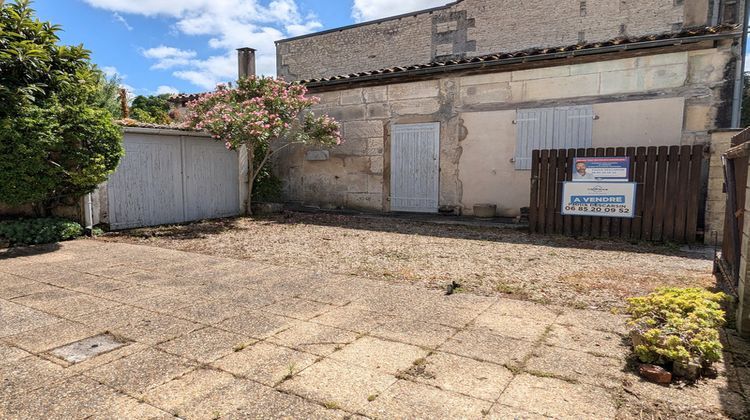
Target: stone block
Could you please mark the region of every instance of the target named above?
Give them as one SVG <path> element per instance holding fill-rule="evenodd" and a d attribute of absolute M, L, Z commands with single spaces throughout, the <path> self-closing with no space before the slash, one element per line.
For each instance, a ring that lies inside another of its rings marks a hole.
<path fill-rule="evenodd" d="M 599 93 L 599 74 L 591 74 L 557 78 L 530 80 L 524 82 L 523 95 L 523 101 L 538 100 L 587 96 L 592 96 Z M 517 98 L 515 90 L 513 96 L 514 102 Z"/>
<path fill-rule="evenodd" d="M 443 33 L 447 32 L 456 31 L 458 27 L 458 22 L 456 21 L 448 21 L 450 22 L 445 22 L 439 23 L 435 25 L 435 31 L 438 33 Z"/>
<path fill-rule="evenodd" d="M 511 97 L 511 93 L 510 84 L 506 82 L 504 83 L 496 83 L 470 86 L 466 87 L 462 86 L 460 92 L 461 101 L 464 105 L 468 105 L 493 103 L 500 103 L 509 101 Z"/>
<path fill-rule="evenodd" d="M 368 175 L 364 174 L 351 173 L 345 178 L 347 188 L 347 192 L 352 193 L 368 193 Z"/>
<path fill-rule="evenodd" d="M 721 53 L 715 49 L 710 50 L 690 51 L 688 57 L 688 83 L 694 84 L 699 83 L 713 83 L 718 82 L 724 79 L 724 70 L 726 63 L 731 56 L 727 54 Z"/>
<path fill-rule="evenodd" d="M 570 66 L 570 75 L 576 75 L 598 73 L 621 70 L 628 70 L 636 68 L 637 60 L 636 58 L 629 58 L 625 59 L 602 61 L 573 65 Z"/>
<path fill-rule="evenodd" d="M 391 112 L 396 115 L 427 115 L 437 113 L 440 107 L 437 97 L 429 98 L 406 100 L 391 102 Z"/>
<path fill-rule="evenodd" d="M 364 99 L 362 89 L 354 89 L 350 90 L 340 91 L 340 97 L 341 105 L 353 105 L 360 104 L 364 103 Z"/>
<path fill-rule="evenodd" d="M 510 82 L 511 78 L 512 72 L 506 72 L 502 73 L 491 73 L 479 75 L 467 76 L 460 78 L 459 82 L 461 87 L 469 86 L 474 85 L 481 85 L 495 83 Z"/>
<path fill-rule="evenodd" d="M 319 106 L 335 106 L 340 105 L 340 92 L 336 91 L 332 92 L 322 92 L 311 95 L 320 99 Z"/>
<path fill-rule="evenodd" d="M 328 160 L 330 156 L 330 152 L 327 150 L 309 150 L 311 151 L 307 151 L 305 155 L 305 159 L 309 161 L 323 161 Z"/>
<path fill-rule="evenodd" d="M 344 169 L 347 174 L 364 174 L 369 171 L 370 163 L 370 158 L 365 156 L 352 156 L 344 158 Z"/>
<path fill-rule="evenodd" d="M 678 53 L 662 54 L 658 54 L 647 56 L 637 58 L 637 67 L 650 68 L 661 66 L 677 64 L 686 64 L 688 61 L 688 52 L 676 52 Z"/>
<path fill-rule="evenodd" d="M 367 139 L 366 153 L 365 154 L 369 156 L 382 156 L 384 152 L 384 140 L 381 136 L 380 138 L 375 138 Z"/>
<path fill-rule="evenodd" d="M 388 118 L 390 113 L 389 108 L 387 103 L 377 103 L 373 104 L 368 104 L 366 108 L 367 119 L 383 119 Z"/>
<path fill-rule="evenodd" d="M 369 169 L 370 173 L 375 174 L 382 174 L 384 169 L 383 158 L 382 156 L 371 156 L 370 159 L 370 167 Z"/>
<path fill-rule="evenodd" d="M 325 113 L 330 116 L 341 122 L 344 121 L 352 121 L 361 120 L 365 119 L 365 113 L 366 109 L 364 105 L 352 105 L 348 106 L 344 106 L 336 107 L 328 109 Z"/>
<path fill-rule="evenodd" d="M 435 55 L 439 57 L 440 56 L 450 55 L 454 54 L 454 46 L 451 42 L 446 44 L 438 44 L 435 48 Z"/>
<path fill-rule="evenodd" d="M 518 71 L 514 71 L 511 76 L 511 81 L 517 81 L 541 79 L 560 78 L 570 76 L 570 66 L 556 66 L 554 67 L 548 67 Z"/>
<path fill-rule="evenodd" d="M 357 137 L 353 136 L 351 137 L 344 133 L 343 136 L 343 142 L 340 144 L 335 146 L 330 150 L 330 154 L 334 156 L 349 155 L 364 155 L 367 147 L 367 139 Z"/>
<path fill-rule="evenodd" d="M 686 110 L 685 121 L 685 130 L 690 131 L 704 131 L 710 129 L 714 119 L 714 115 L 713 108 L 709 105 L 688 105 Z"/>
<path fill-rule="evenodd" d="M 363 89 L 363 96 L 366 103 L 386 102 L 388 95 L 388 90 L 387 86 L 378 86 L 376 87 L 368 87 Z"/>
<path fill-rule="evenodd" d="M 367 180 L 367 192 L 373 194 L 382 194 L 383 190 L 383 179 L 381 175 L 368 175 Z"/>
<path fill-rule="evenodd" d="M 680 87 L 684 85 L 687 79 L 687 64 L 674 64 L 672 65 L 668 65 L 648 68 L 645 73 L 644 77 L 646 90 L 664 89 Z"/>
<path fill-rule="evenodd" d="M 424 82 L 419 82 L 396 84 L 388 86 L 388 96 L 389 100 L 398 100 L 420 98 L 437 98 L 439 93 L 438 82 L 436 81 L 422 81 Z"/>
<path fill-rule="evenodd" d="M 364 121 L 360 122 L 343 122 L 343 133 L 344 137 L 347 141 L 351 141 L 353 139 L 363 139 L 377 137 L 382 137 L 384 133 L 383 123 L 379 121 Z"/>
<path fill-rule="evenodd" d="M 383 209 L 382 198 L 382 194 L 362 193 L 348 193 L 346 199 L 346 207 L 356 209 L 374 210 L 379 211 Z"/>

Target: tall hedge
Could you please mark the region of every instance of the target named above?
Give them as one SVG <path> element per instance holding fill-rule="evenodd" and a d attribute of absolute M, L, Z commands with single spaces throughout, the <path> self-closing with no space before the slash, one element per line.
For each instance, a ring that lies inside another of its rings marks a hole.
<path fill-rule="evenodd" d="M 112 114 L 103 108 L 100 97 L 103 77 L 90 60 L 90 53 L 81 46 L 67 46 L 59 44 L 58 32 L 60 27 L 36 18 L 28 0 L 0 4 L 0 104 L 0 167 L 0 202 L 12 205 L 33 203 L 42 211 L 62 201 L 75 199 L 92 190 L 115 169 L 122 154 L 122 132 L 114 123 Z"/>

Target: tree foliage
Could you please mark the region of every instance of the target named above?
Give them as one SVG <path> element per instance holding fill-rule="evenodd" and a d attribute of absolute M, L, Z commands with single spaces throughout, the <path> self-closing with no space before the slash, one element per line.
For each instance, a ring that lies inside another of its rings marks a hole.
<path fill-rule="evenodd" d="M 140 95 L 134 98 L 130 110 L 131 114 L 130 117 L 135 120 L 147 123 L 168 124 L 172 122 L 169 113 L 170 106 L 168 101 L 170 94 L 160 94 L 162 95 L 148 96 Z"/>
<path fill-rule="evenodd" d="M 265 168 L 270 156 L 281 149 L 292 144 L 311 144 L 332 145 L 341 143 L 340 126 L 333 118 L 326 116 L 315 116 L 309 109 L 320 100 L 307 96 L 307 91 L 304 86 L 266 77 L 251 77 L 238 80 L 236 87 L 219 85 L 216 91 L 202 96 L 188 105 L 189 111 L 187 121 L 190 126 L 211 133 L 214 139 L 222 141 L 228 149 L 237 149 L 242 146 L 246 146 L 250 156 L 250 162 L 256 163 L 251 171 L 251 186 Z M 246 205 L 250 213 L 250 199 Z"/>
<path fill-rule="evenodd" d="M 91 191 L 115 169 L 122 154 L 121 131 L 112 121 L 113 116 L 106 106 L 110 99 L 102 97 L 104 76 L 90 63 L 89 52 L 81 46 L 59 45 L 58 31 L 61 27 L 37 20 L 28 0 L 19 0 L 15 2 L 0 5 L 0 101 L 3 105 L 0 109 L 0 202 L 12 205 L 36 203 L 41 210 L 65 199 L 72 199 Z"/>

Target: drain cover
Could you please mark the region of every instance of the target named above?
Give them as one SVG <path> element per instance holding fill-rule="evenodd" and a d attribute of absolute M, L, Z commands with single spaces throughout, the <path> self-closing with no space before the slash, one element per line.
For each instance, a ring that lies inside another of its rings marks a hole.
<path fill-rule="evenodd" d="M 103 353 L 105 353 L 123 346 L 127 343 L 117 339 L 112 335 L 107 333 L 87 338 L 58 348 L 51 351 L 51 354 L 71 363 L 78 363 Z"/>

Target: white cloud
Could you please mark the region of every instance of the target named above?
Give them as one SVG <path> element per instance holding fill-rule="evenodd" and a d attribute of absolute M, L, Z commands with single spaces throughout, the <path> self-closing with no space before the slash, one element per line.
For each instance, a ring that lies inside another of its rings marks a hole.
<path fill-rule="evenodd" d="M 132 31 L 133 27 L 128 23 L 126 19 L 116 12 L 114 12 L 113 15 L 113 19 L 118 22 L 122 24 L 128 31 Z"/>
<path fill-rule="evenodd" d="M 203 89 L 211 89 L 219 82 L 236 79 L 236 48 L 251 47 L 257 49 L 257 70 L 259 74 L 275 75 L 275 40 L 306 34 L 323 27 L 314 15 L 303 15 L 295 0 L 272 0 L 266 4 L 258 0 L 86 0 L 89 5 L 117 13 L 132 14 L 153 17 L 159 16 L 174 19 L 174 28 L 180 34 L 208 37 L 208 46 L 217 52 L 202 57 L 193 50 L 185 50 L 166 45 L 149 46 L 141 52 L 148 58 L 154 60 L 153 70 L 171 70 L 174 76 L 186 80 Z"/>
<path fill-rule="evenodd" d="M 162 45 L 141 51 L 146 58 L 155 59 L 156 63 L 150 68 L 155 69 L 169 69 L 173 67 L 189 65 L 192 59 L 196 57 L 197 53 L 191 50 L 182 50 L 177 48 Z"/>
<path fill-rule="evenodd" d="M 450 0 L 354 0 L 352 11 L 352 17 L 358 22 L 360 22 L 388 17 L 444 5 L 450 2 Z"/>
<path fill-rule="evenodd" d="M 110 77 L 116 76 L 124 80 L 125 76 L 120 74 L 116 67 L 112 66 L 104 66 L 99 69 L 104 73 L 104 75 L 108 78 L 112 78 Z"/>
<path fill-rule="evenodd" d="M 174 87 L 165 85 L 162 85 L 158 86 L 155 93 L 158 95 L 165 94 L 174 94 L 179 93 L 178 89 Z"/>

